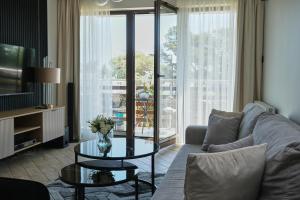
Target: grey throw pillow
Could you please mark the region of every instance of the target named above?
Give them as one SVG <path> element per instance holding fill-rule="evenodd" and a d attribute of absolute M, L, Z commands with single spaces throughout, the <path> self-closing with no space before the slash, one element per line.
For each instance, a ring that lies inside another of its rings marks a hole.
<path fill-rule="evenodd" d="M 221 144 L 225 144 L 230 143 L 236 141 L 238 133 L 239 127 L 243 114 L 244 113 L 229 113 L 222 111 L 212 110 L 212 113 L 210 114 L 207 131 L 202 147 L 203 151 L 207 151 L 209 145 L 214 144 L 218 145 Z"/>
<path fill-rule="evenodd" d="M 266 144 L 255 146 L 217 153 L 209 153 L 189 154 L 187 160 L 186 175 L 184 189 L 185 199 L 188 200 L 240 200 L 256 200 L 259 192 L 261 179 L 263 174 L 265 163 L 265 158 Z"/>
<path fill-rule="evenodd" d="M 230 112 L 222 111 L 214 109 L 212 109 L 211 114 L 218 115 L 225 117 L 243 117 L 243 112 Z"/>
<path fill-rule="evenodd" d="M 225 144 L 219 145 L 213 145 L 213 144 L 209 146 L 208 151 L 210 153 L 221 152 L 231 150 L 242 148 L 250 146 L 253 146 L 253 135 L 250 135 L 249 137 L 243 138 L 232 143 Z"/>
<path fill-rule="evenodd" d="M 262 108 L 262 107 L 258 105 L 253 103 L 250 103 L 246 105 L 243 111 L 244 115 L 243 114 L 243 118 L 240 124 L 240 127 L 238 139 L 240 139 L 244 138 L 248 136 L 252 133 L 256 123 L 259 116 L 265 112 L 267 111 Z"/>

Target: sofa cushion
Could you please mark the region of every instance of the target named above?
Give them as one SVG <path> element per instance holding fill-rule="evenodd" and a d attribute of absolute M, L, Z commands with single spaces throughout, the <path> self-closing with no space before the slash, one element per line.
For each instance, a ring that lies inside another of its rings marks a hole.
<path fill-rule="evenodd" d="M 275 199 L 300 200 L 300 135 L 300 127 L 283 116 L 266 113 L 260 116 L 253 132 L 254 144 L 258 144 L 267 143 L 266 162 L 266 167 L 261 190 L 260 200 Z"/>
<path fill-rule="evenodd" d="M 236 141 L 240 124 L 243 114 L 244 113 L 227 113 L 222 111 L 212 110 L 212 113 L 210 114 L 207 131 L 202 147 L 203 151 L 207 151 L 209 145 L 213 144 L 217 145 L 230 143 Z"/>
<path fill-rule="evenodd" d="M 184 198 L 184 184 L 185 176 L 186 164 L 187 158 L 189 153 L 203 153 L 203 152 L 200 145 L 196 145 L 186 144 L 181 147 L 174 160 L 169 168 L 167 173 L 166 175 L 160 184 L 152 198 L 154 200 L 164 200 L 168 199 L 177 200 L 183 200 Z"/>
<path fill-rule="evenodd" d="M 217 145 L 210 145 L 207 152 L 210 153 L 221 152 L 231 150 L 242 148 L 250 146 L 254 145 L 253 144 L 253 135 L 249 135 L 248 137 L 244 138 L 243 138 L 232 143 Z"/>
<path fill-rule="evenodd" d="M 248 103 L 244 108 L 243 113 L 244 113 L 243 117 L 241 121 L 239 130 L 238 139 L 241 139 L 246 137 L 252 134 L 254 128 L 256 123 L 259 116 L 266 111 L 266 110 L 262 108 L 263 107 L 259 105 L 254 103 Z"/>
<path fill-rule="evenodd" d="M 209 153 L 191 154 L 188 156 L 187 163 L 185 185 L 185 199 L 188 200 L 220 200 L 218 199 L 227 200 L 256 200 L 259 192 L 260 184 L 264 169 L 265 163 L 265 158 L 266 144 L 244 148 L 218 153 Z"/>

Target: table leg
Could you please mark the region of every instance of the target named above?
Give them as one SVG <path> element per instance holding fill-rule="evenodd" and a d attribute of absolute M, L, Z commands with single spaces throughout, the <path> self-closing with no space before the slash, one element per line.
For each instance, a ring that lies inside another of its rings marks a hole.
<path fill-rule="evenodd" d="M 85 195 L 84 192 L 85 194 L 84 189 L 85 191 L 84 187 L 76 187 L 76 191 L 75 189 L 76 193 L 76 199 L 79 200 L 84 200 L 85 199 Z"/>
<path fill-rule="evenodd" d="M 135 200 L 138 200 L 139 190 L 138 178 L 136 178 L 135 181 Z"/>
<path fill-rule="evenodd" d="M 78 162 L 78 156 L 75 152 L 75 164 L 79 163 Z"/>
<path fill-rule="evenodd" d="M 155 156 L 154 153 L 151 157 L 151 176 L 152 190 L 152 196 L 154 193 L 156 188 L 155 187 Z"/>
<path fill-rule="evenodd" d="M 75 195 L 74 199 L 77 199 L 78 195 L 78 189 L 79 188 L 75 187 Z"/>

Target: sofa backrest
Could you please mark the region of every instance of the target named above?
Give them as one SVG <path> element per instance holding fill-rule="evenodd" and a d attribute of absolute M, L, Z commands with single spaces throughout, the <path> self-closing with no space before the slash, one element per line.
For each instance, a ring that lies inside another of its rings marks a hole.
<path fill-rule="evenodd" d="M 278 199 L 286 199 L 293 200 L 300 199 L 300 133 L 300 126 L 299 126 L 281 115 L 277 115 L 269 113 L 264 113 L 259 117 L 254 129 L 253 134 L 254 144 L 256 145 L 266 143 L 268 144 L 266 154 L 266 166 L 259 200 Z"/>
<path fill-rule="evenodd" d="M 244 114 L 240 126 L 239 132 L 238 139 L 241 139 L 246 137 L 252 134 L 254 128 L 258 118 L 262 113 L 267 112 L 275 113 L 275 109 L 274 107 L 263 102 L 257 101 L 256 102 L 247 104 L 244 108 L 243 111 Z"/>

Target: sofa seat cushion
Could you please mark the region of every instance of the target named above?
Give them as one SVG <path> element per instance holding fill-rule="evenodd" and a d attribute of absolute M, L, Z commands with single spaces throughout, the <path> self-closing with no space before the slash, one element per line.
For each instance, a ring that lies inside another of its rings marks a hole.
<path fill-rule="evenodd" d="M 189 153 L 203 153 L 203 152 L 200 145 L 196 145 L 186 144 L 181 147 L 181 148 L 177 154 L 177 155 L 169 168 L 167 173 L 162 181 L 158 187 L 158 188 L 152 198 L 154 200 L 164 200 L 168 199 L 177 200 L 183 200 L 184 198 L 184 185 L 186 166 L 187 158 Z"/>
<path fill-rule="evenodd" d="M 260 200 L 278 199 L 299 200 L 300 198 L 300 132 L 300 127 L 283 116 L 265 113 L 259 117 L 253 133 L 254 144 L 268 143 L 266 154 L 266 166 L 262 184 Z"/>

